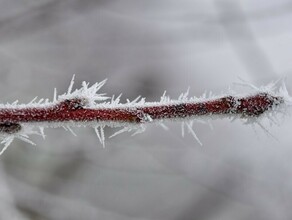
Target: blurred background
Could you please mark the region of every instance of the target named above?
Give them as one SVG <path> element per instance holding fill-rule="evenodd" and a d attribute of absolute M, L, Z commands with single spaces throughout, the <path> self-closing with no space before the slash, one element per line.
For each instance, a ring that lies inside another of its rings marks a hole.
<path fill-rule="evenodd" d="M 292 0 L 248 0 L 242 1 L 224 0 L 25 0 L 0 0 L 0 103 L 12 102 L 17 99 L 25 104 L 35 96 L 52 99 L 54 86 L 60 94 L 66 91 L 73 74 L 76 74 L 76 89 L 83 80 L 93 83 L 108 78 L 108 82 L 102 90 L 109 95 L 123 93 L 123 101 L 142 95 L 149 101 L 159 100 L 165 89 L 173 99 L 190 86 L 190 95 L 200 96 L 206 91 L 217 93 L 227 90 L 239 77 L 260 86 L 287 75 L 287 89 L 292 93 L 292 61 Z M 213 130 L 207 125 L 196 123 L 194 128 L 203 144 L 203 148 L 189 135 L 181 137 L 180 123 L 168 123 L 170 130 L 166 131 L 155 125 L 148 127 L 146 132 L 133 137 L 128 133 L 107 140 L 104 150 L 92 129 L 75 129 L 78 138 L 61 129 L 46 129 L 46 141 L 33 136 L 37 148 L 16 140 L 0 159 L 0 220 L 78 220 L 82 219 L 123 220 L 225 220 L 244 219 L 283 220 L 292 218 L 292 160 L 291 117 L 284 117 L 279 126 L 267 127 L 278 140 L 269 137 L 262 129 L 245 125 L 240 121 L 218 120 L 212 122 Z M 113 133 L 113 129 L 106 129 L 107 136 Z"/>

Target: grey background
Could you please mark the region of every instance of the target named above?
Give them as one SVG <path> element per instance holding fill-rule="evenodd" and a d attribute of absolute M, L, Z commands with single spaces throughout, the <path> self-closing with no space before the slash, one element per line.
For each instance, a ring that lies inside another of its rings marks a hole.
<path fill-rule="evenodd" d="M 260 86 L 287 75 L 287 88 L 291 93 L 292 45 L 292 1 L 276 0 L 249 0 L 245 1 L 221 0 L 36 0 L 0 0 L 0 103 L 19 101 L 25 103 L 35 97 L 52 98 L 54 86 L 61 94 L 67 90 L 72 75 L 76 74 L 76 89 L 84 79 L 92 83 L 108 78 L 108 82 L 102 91 L 110 95 L 123 93 L 123 101 L 127 98 L 133 99 L 138 95 L 143 95 L 150 101 L 159 100 L 164 90 L 175 98 L 190 85 L 192 95 L 200 96 L 205 90 L 220 93 L 241 77 Z M 190 135 L 181 138 L 180 123 L 169 123 L 170 130 L 166 131 L 156 126 L 149 126 L 145 133 L 132 137 L 127 133 L 106 141 L 106 148 L 102 149 L 92 129 L 76 129 L 77 138 L 61 129 L 48 129 L 46 141 L 34 136 L 37 148 L 16 140 L 0 159 L 0 219 L 67 220 L 91 219 L 114 220 L 171 220 L 198 219 L 203 220 L 265 219 L 291 219 L 292 188 L 291 137 L 291 116 L 281 120 L 280 126 L 268 127 L 278 141 L 269 137 L 259 128 L 253 129 L 239 121 L 219 120 L 212 122 L 214 130 L 205 125 L 196 123 L 194 128 L 204 145 L 200 147 Z M 112 134 L 112 130 L 107 128 L 106 135 Z"/>

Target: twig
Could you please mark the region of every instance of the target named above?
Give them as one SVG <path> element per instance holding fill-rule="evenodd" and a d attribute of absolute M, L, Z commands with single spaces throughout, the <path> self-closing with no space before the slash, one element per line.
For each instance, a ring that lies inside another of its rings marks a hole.
<path fill-rule="evenodd" d="M 249 94 L 244 96 L 224 95 L 220 97 L 200 98 L 188 98 L 188 92 L 181 95 L 178 100 L 172 100 L 164 94 L 159 102 L 145 102 L 144 98 L 138 98 L 131 102 L 123 104 L 119 103 L 120 97 L 110 99 L 103 94 L 98 94 L 99 89 L 104 85 L 105 81 L 97 83 L 90 87 L 84 81 L 82 88 L 73 92 L 72 91 L 74 80 L 74 76 L 67 91 L 64 95 L 57 96 L 56 88 L 54 94 L 54 102 L 49 102 L 48 100 L 36 102 L 35 98 L 30 104 L 23 105 L 13 104 L 0 105 L 0 133 L 5 150 L 15 137 L 31 143 L 32 143 L 28 138 L 28 134 L 38 134 L 44 137 L 44 127 L 63 127 L 73 133 L 72 126 L 90 126 L 94 128 L 99 138 L 104 147 L 104 126 L 119 127 L 123 128 L 111 136 L 127 131 L 137 130 L 136 133 L 143 131 L 146 123 L 161 123 L 165 120 L 170 119 L 191 121 L 195 119 L 229 117 L 242 118 L 248 120 L 257 120 L 260 116 L 291 104 L 290 98 L 284 85 L 280 89 L 277 93 L 273 92 L 274 85 L 260 88 L 253 94 Z M 201 143 L 192 129 L 192 123 L 187 123 L 187 129 Z M 36 131 L 34 127 L 38 127 L 40 131 Z"/>

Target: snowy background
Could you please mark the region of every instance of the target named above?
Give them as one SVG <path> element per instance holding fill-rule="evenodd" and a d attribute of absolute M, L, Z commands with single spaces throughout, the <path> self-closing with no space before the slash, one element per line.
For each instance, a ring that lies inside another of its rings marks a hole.
<path fill-rule="evenodd" d="M 158 100 L 165 89 L 174 98 L 191 86 L 190 94 L 199 96 L 206 91 L 217 93 L 225 90 L 240 77 L 257 85 L 262 85 L 287 75 L 287 89 L 292 93 L 292 0 L 247 0 L 243 1 L 225 0 L 39 0 L 0 0 L 0 103 L 12 102 L 16 100 L 27 104 L 33 97 L 52 98 L 54 86 L 61 94 L 67 90 L 72 75 L 76 74 L 76 89 L 84 79 L 92 83 L 108 78 L 108 82 L 102 91 L 110 95 L 123 93 L 123 100 L 142 95 L 149 101 Z M 61 129 L 50 129 L 46 131 L 47 137 L 45 141 L 38 137 L 34 137 L 37 148 L 16 140 L 0 159 L 0 219 L 39 220 L 78 220 L 82 219 L 123 220 L 225 220 L 244 219 L 283 220 L 292 218 L 292 160 L 291 117 L 286 117 L 278 127 L 267 127 L 278 140 L 268 137 L 259 127 L 255 130 L 239 121 L 220 120 L 212 122 L 214 129 L 202 124 L 195 124 L 194 128 L 204 145 L 200 146 L 190 135 L 182 139 L 179 123 L 168 124 L 171 130 L 166 131 L 156 126 L 149 126 L 145 133 L 132 137 L 126 133 L 106 141 L 107 147 L 103 149 L 92 129 L 77 129 L 78 138 Z M 107 135 L 113 132 L 108 128 Z"/>

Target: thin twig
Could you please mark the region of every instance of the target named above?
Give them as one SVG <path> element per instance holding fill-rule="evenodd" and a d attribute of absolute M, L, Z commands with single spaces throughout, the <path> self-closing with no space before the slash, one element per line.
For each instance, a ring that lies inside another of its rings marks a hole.
<path fill-rule="evenodd" d="M 75 134 L 71 127 L 76 126 L 90 126 L 94 128 L 100 141 L 104 147 L 105 141 L 104 130 L 105 126 L 118 127 L 122 128 L 111 136 L 114 136 L 123 132 L 136 130 L 134 134 L 140 133 L 145 130 L 146 123 L 158 123 L 165 127 L 163 123 L 166 120 L 179 120 L 183 121 L 182 130 L 184 136 L 185 123 L 187 129 L 201 145 L 200 141 L 192 128 L 193 120 L 205 121 L 205 118 L 209 119 L 226 117 L 231 118 L 242 118 L 248 121 L 255 121 L 265 115 L 269 118 L 277 110 L 281 111 L 287 106 L 291 106 L 291 99 L 284 84 L 280 88 L 278 92 L 274 92 L 275 84 L 271 84 L 265 87 L 259 88 L 252 86 L 252 88 L 257 91 L 253 94 L 243 95 L 223 95 L 219 97 L 199 98 L 194 97 L 188 98 L 189 91 L 180 95 L 177 100 L 171 100 L 164 92 L 160 102 L 145 102 L 145 98 L 138 98 L 131 102 L 120 103 L 120 96 L 110 98 L 98 93 L 101 87 L 105 84 L 106 80 L 91 86 L 83 81 L 82 88 L 72 92 L 74 80 L 74 76 L 66 93 L 58 96 L 55 88 L 53 102 L 41 99 L 38 103 L 34 98 L 29 104 L 23 105 L 15 103 L 6 105 L 0 104 L 0 138 L 4 146 L 0 154 L 7 148 L 14 138 L 20 139 L 32 144 L 33 142 L 27 138 L 31 134 L 37 134 L 45 137 L 44 132 L 44 128 L 49 127 L 62 127 L 74 134 Z"/>

